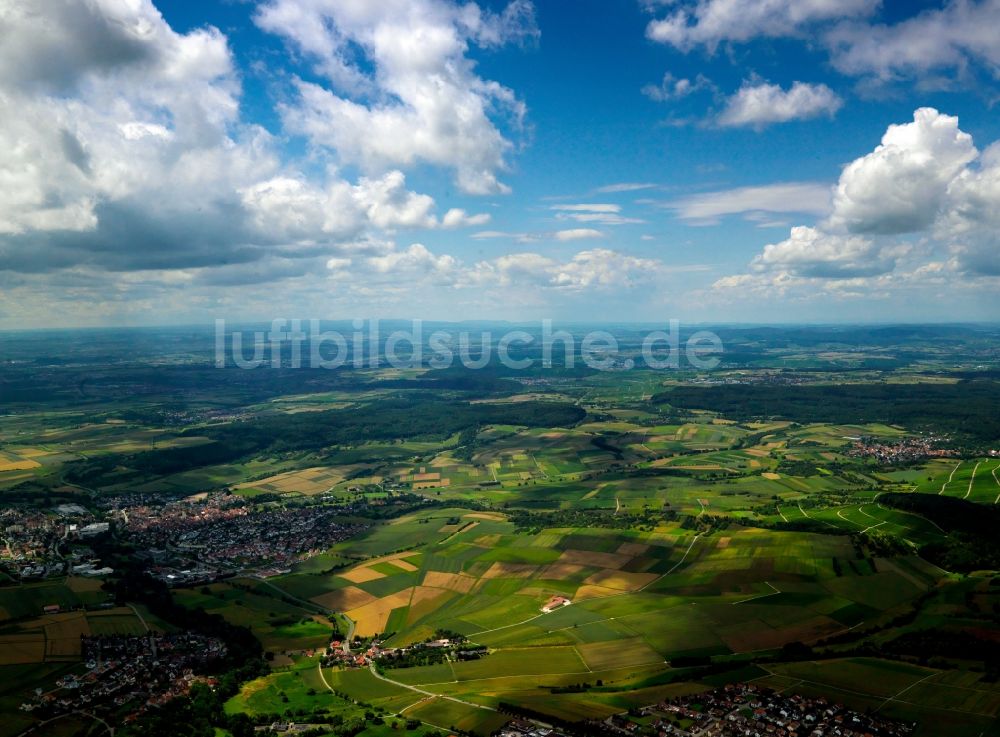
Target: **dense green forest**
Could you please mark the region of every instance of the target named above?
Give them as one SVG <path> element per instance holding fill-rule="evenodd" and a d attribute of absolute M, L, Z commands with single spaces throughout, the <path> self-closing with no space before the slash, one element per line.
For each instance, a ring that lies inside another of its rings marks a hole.
<path fill-rule="evenodd" d="M 654 395 L 653 402 L 688 409 L 707 409 L 741 421 L 765 418 L 782 418 L 802 423 L 821 422 L 852 424 L 875 422 L 904 425 L 910 428 L 963 435 L 981 442 L 1000 440 L 1000 414 L 995 410 L 1000 402 L 1000 383 L 990 380 L 966 380 L 951 384 L 916 383 L 912 384 L 857 384 L 784 386 L 762 385 L 679 386 L 669 391 Z"/>
<path fill-rule="evenodd" d="M 880 504 L 927 517 L 949 534 L 944 540 L 924 544 L 919 551 L 922 556 L 948 570 L 966 572 L 1000 567 L 1000 543 L 997 539 L 997 530 L 1000 525 L 1000 510 L 995 508 L 953 497 L 932 494 L 895 492 L 881 495 L 879 499 Z"/>
<path fill-rule="evenodd" d="M 437 399 L 431 394 L 416 393 L 409 396 L 383 400 L 369 410 L 355 408 L 306 413 L 268 415 L 249 420 L 186 430 L 183 435 L 208 438 L 211 442 L 194 446 L 147 451 L 131 455 L 113 454 L 73 464 L 66 477 L 87 486 L 100 486 L 103 475 L 121 467 L 161 476 L 216 464 L 227 463 L 266 452 L 273 453 L 317 450 L 333 446 L 356 445 L 366 442 L 411 439 L 443 440 L 454 434 L 486 424 L 508 424 L 535 427 L 572 426 L 587 416 L 582 408 L 567 402 L 530 401 L 514 403 L 475 403 Z M 121 472 L 116 472 L 116 480 L 122 481 Z"/>

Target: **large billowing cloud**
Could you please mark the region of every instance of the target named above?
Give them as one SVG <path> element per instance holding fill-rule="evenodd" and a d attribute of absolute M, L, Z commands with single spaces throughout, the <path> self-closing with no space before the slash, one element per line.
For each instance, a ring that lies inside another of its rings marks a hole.
<path fill-rule="evenodd" d="M 313 271 L 316 258 L 350 255 L 379 232 L 405 228 L 435 229 L 482 225 L 490 218 L 454 207 L 439 215 L 433 197 L 407 190 L 404 174 L 391 164 L 412 162 L 412 156 L 386 156 L 383 165 L 352 183 L 333 171 L 308 174 L 287 157 L 278 136 L 240 117 L 241 77 L 225 35 L 212 27 L 176 33 L 149 0 L 51 0 L 44 3 L 0 2 L 0 106 L 11 114 L 0 115 L 0 271 L 27 273 L 85 269 L 88 274 L 159 271 L 161 280 L 184 283 L 193 268 L 214 270 L 202 277 L 220 283 L 258 281 L 268 268 L 276 279 Z M 399 29 L 387 4 L 334 2 L 338 13 L 346 13 L 352 33 L 391 55 L 377 57 L 387 66 L 367 80 L 371 97 L 387 74 L 405 86 L 391 71 L 412 65 L 414 75 L 433 85 L 435 64 L 451 70 L 454 96 L 435 100 L 440 117 L 391 132 L 392 145 L 448 149 L 448 156 L 427 159 L 456 169 L 472 188 L 486 191 L 508 145 L 487 117 L 493 102 L 514 101 L 508 90 L 477 78 L 461 51 L 469 41 L 491 46 L 531 29 L 530 5 L 517 1 L 500 16 L 442 0 L 423 4 L 407 3 L 411 20 L 422 20 L 417 35 L 388 38 Z M 328 34 L 339 33 L 323 13 L 324 3 L 286 1 L 261 7 L 261 19 L 294 10 Z M 460 138 L 480 136 L 492 153 L 457 145 Z M 449 123 L 443 111 L 449 104 L 468 117 Z M 291 35 L 294 24 L 288 21 L 278 30 Z"/>
<path fill-rule="evenodd" d="M 751 264 L 751 270 L 758 273 L 780 271 L 796 276 L 827 278 L 850 278 L 883 274 L 894 269 L 897 258 L 908 250 L 904 245 L 891 249 L 881 247 L 871 239 L 862 236 L 829 234 L 812 227 L 799 226 L 791 228 L 790 238 L 778 243 L 767 245 Z"/>
<path fill-rule="evenodd" d="M 357 284 L 370 285 L 409 280 L 416 285 L 445 286 L 457 289 L 510 288 L 532 289 L 545 288 L 571 292 L 589 289 L 629 288 L 669 273 L 670 269 L 659 260 L 636 257 L 606 248 L 596 248 L 578 252 L 564 259 L 532 252 L 513 253 L 468 265 L 451 255 L 434 253 L 422 244 L 416 243 L 405 249 L 393 248 L 385 254 L 347 260 L 335 260 L 327 264 L 332 271 L 352 274 Z"/>
<path fill-rule="evenodd" d="M 941 114 L 932 108 L 921 108 L 915 112 L 913 122 L 900 125 L 891 125 L 874 151 L 852 162 L 843 171 L 836 189 L 831 226 L 859 233 L 897 234 L 919 231 L 931 225 L 945 206 L 949 187 L 955 179 L 978 155 L 971 136 L 958 129 L 958 118 Z"/>
<path fill-rule="evenodd" d="M 316 144 L 333 149 L 340 160 L 374 171 L 425 162 L 454 169 L 457 184 L 468 193 L 483 194 L 507 190 L 498 178 L 512 145 L 494 119 L 505 116 L 513 128 L 520 127 L 525 108 L 510 89 L 478 76 L 467 54 L 470 45 L 494 46 L 536 35 L 532 6 L 524 0 L 516 0 L 499 16 L 482 10 L 476 5 L 433 0 L 271 0 L 260 6 L 255 19 L 261 28 L 282 35 L 316 63 L 316 71 L 327 79 L 329 86 L 298 80 L 296 100 L 282 109 L 287 128 L 305 135 Z"/>
<path fill-rule="evenodd" d="M 796 284 L 807 291 L 857 289 L 917 284 L 949 276 L 965 281 L 987 279 L 1000 274 L 1000 144 L 994 144 L 980 156 L 970 136 L 959 128 L 959 120 L 930 108 L 916 109 L 912 122 L 890 126 L 876 149 L 845 166 L 835 190 L 831 215 L 815 227 L 795 226 L 787 240 L 766 246 L 751 262 L 748 274 L 726 277 L 715 283 L 718 289 L 751 291 L 779 288 L 783 293 Z"/>
<path fill-rule="evenodd" d="M 666 16 L 651 21 L 646 28 L 646 37 L 686 52 L 704 46 L 711 54 L 723 43 L 747 43 L 760 38 L 807 38 L 828 53 L 833 66 L 843 74 L 885 82 L 903 79 L 920 79 L 943 72 L 967 73 L 971 68 L 978 68 L 995 78 L 1000 67 L 1000 46 L 996 42 L 995 30 L 1000 24 L 1000 0 L 945 0 L 941 8 L 927 8 L 909 18 L 892 23 L 872 22 L 882 3 L 878 0 L 680 0 L 668 3 Z"/>
<path fill-rule="evenodd" d="M 1000 67 L 1000 46 L 996 41 L 996 30 L 1000 25 L 1000 0 L 951 0 L 939 9 L 929 9 L 913 17 L 894 24 L 870 24 L 847 22 L 838 25 L 827 33 L 826 40 L 835 67 L 846 74 L 869 75 L 885 80 L 907 77 L 919 77 L 929 72 L 944 69 L 963 70 L 972 65 L 984 66 L 994 77 Z"/>
<path fill-rule="evenodd" d="M 651 21 L 647 28 L 647 36 L 655 41 L 671 45 L 686 51 L 698 45 L 704 45 L 713 51 L 722 42 L 745 42 L 757 37 L 778 37 L 798 35 L 815 23 L 837 19 L 871 15 L 879 4 L 878 0 L 730 0 L 683 0 L 678 3 L 669 3 L 670 11 L 666 17 Z"/>

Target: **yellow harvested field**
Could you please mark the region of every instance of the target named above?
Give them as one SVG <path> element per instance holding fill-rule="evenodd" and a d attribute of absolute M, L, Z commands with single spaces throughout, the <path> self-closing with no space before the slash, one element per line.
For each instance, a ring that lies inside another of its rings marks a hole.
<path fill-rule="evenodd" d="M 728 547 L 731 541 L 731 537 L 720 537 L 717 543 L 717 548 L 723 549 Z"/>
<path fill-rule="evenodd" d="M 437 472 L 430 472 L 426 473 L 413 474 L 410 480 L 417 482 L 424 481 L 435 481 L 441 479 L 441 474 Z"/>
<path fill-rule="evenodd" d="M 641 543 L 628 542 L 620 544 L 616 552 L 620 554 L 631 556 L 640 556 L 645 554 L 649 549 L 649 545 Z"/>
<path fill-rule="evenodd" d="M 619 595 L 623 592 L 619 590 L 596 585 L 583 585 L 577 590 L 576 594 L 572 597 L 574 602 Z"/>
<path fill-rule="evenodd" d="M 500 513 L 480 512 L 474 512 L 472 513 L 463 514 L 463 518 L 488 520 L 493 521 L 506 521 L 506 516 Z"/>
<path fill-rule="evenodd" d="M 239 484 L 233 488 L 240 489 L 250 489 L 279 494 L 294 492 L 310 495 L 323 493 L 336 484 L 343 480 L 344 476 L 342 472 L 334 468 L 324 467 L 312 467 L 304 469 L 286 472 L 255 481 Z"/>
<path fill-rule="evenodd" d="M 754 468 L 758 468 L 761 464 L 759 460 L 753 459 L 752 458 L 749 462 L 750 467 Z"/>
<path fill-rule="evenodd" d="M 464 574 L 456 573 L 450 573 L 435 571 L 429 571 L 425 574 L 423 585 L 429 587 L 442 588 L 461 593 L 468 593 L 477 582 L 476 578 Z"/>
<path fill-rule="evenodd" d="M 432 601 L 443 595 L 451 593 L 446 589 L 437 588 L 425 586 L 418 586 L 413 589 L 412 597 L 410 603 L 412 607 L 428 601 Z"/>
<path fill-rule="evenodd" d="M 70 638 L 48 639 L 46 642 L 46 660 L 73 660 L 79 658 L 82 653 L 82 641 L 78 638 Z"/>
<path fill-rule="evenodd" d="M 757 457 L 767 457 L 769 454 L 767 450 L 760 448 L 749 448 L 742 451 L 749 455 Z"/>
<path fill-rule="evenodd" d="M 474 544 L 486 548 L 493 548 L 498 545 L 502 537 L 499 533 L 495 534 L 483 535 L 474 539 Z"/>
<path fill-rule="evenodd" d="M 414 588 L 407 619 L 408 626 L 412 626 L 417 621 L 438 609 L 446 600 L 456 596 L 455 592 L 444 589 L 435 588 L 424 586 L 419 586 Z"/>
<path fill-rule="evenodd" d="M 376 600 L 364 606 L 347 611 L 345 614 L 356 623 L 355 634 L 362 637 L 368 637 L 384 632 L 392 609 L 408 606 L 415 587 L 410 587 L 401 591 Z"/>
<path fill-rule="evenodd" d="M 52 454 L 52 451 L 34 448 L 19 448 L 16 452 L 17 455 L 23 458 L 32 458 L 44 456 Z"/>
<path fill-rule="evenodd" d="M 620 568 L 630 561 L 632 556 L 616 553 L 568 549 L 559 558 L 559 562 L 579 565 L 603 568 Z"/>
<path fill-rule="evenodd" d="M 557 580 L 564 580 L 573 576 L 584 570 L 584 566 L 564 563 L 555 563 L 542 567 L 539 571 L 538 578 L 542 579 Z"/>
<path fill-rule="evenodd" d="M 450 486 L 450 478 L 442 478 L 444 479 L 419 482 L 413 482 L 413 489 L 417 490 Z"/>
<path fill-rule="evenodd" d="M 405 571 L 410 572 L 418 570 L 418 567 L 403 558 L 395 557 L 386 560 L 395 566 L 400 568 Z"/>
<path fill-rule="evenodd" d="M 385 575 L 369 567 L 362 566 L 339 574 L 339 577 L 343 578 L 353 583 L 361 583 L 378 579 L 383 578 Z"/>
<path fill-rule="evenodd" d="M 99 579 L 76 576 L 69 576 L 64 583 L 75 593 L 90 593 L 100 591 L 104 582 Z"/>
<path fill-rule="evenodd" d="M 410 572 L 418 570 L 419 568 L 405 559 L 414 555 L 413 551 L 405 551 L 384 556 L 367 561 L 364 565 L 367 567 L 380 563 L 387 562 L 405 571 Z"/>
<path fill-rule="evenodd" d="M 40 633 L 30 633 L 28 634 L 14 634 L 0 635 L 0 665 L 10 665 L 40 663 L 45 660 L 45 637 Z"/>
<path fill-rule="evenodd" d="M 762 477 L 772 480 L 777 480 L 781 478 L 779 474 L 771 472 L 762 472 Z"/>
<path fill-rule="evenodd" d="M 46 617 L 45 634 L 48 639 L 76 638 L 78 640 L 82 636 L 87 636 L 91 635 L 89 624 L 85 614 L 81 612 L 70 612 L 64 614 L 50 615 Z"/>
<path fill-rule="evenodd" d="M 20 471 L 29 470 L 40 467 L 41 464 L 33 460 L 28 459 L 24 460 L 16 460 L 0 462 L 0 472 L 7 471 Z"/>
<path fill-rule="evenodd" d="M 538 569 L 536 565 L 527 564 L 500 562 L 495 562 L 481 577 L 485 579 L 502 578 L 530 578 Z"/>
<path fill-rule="evenodd" d="M 627 668 L 636 666 L 663 662 L 663 657 L 654 650 L 641 638 L 636 638 L 583 644 L 576 647 L 588 667 L 593 670 L 601 670 L 617 668 Z"/>
<path fill-rule="evenodd" d="M 457 534 L 467 532 L 471 530 L 480 524 L 477 520 L 471 522 L 461 523 L 457 525 L 444 525 L 437 531 L 445 533 L 451 533 L 451 535 L 438 543 L 441 544 L 448 541 Z"/>
<path fill-rule="evenodd" d="M 611 570 L 603 570 L 585 579 L 585 583 L 624 591 L 635 591 L 650 583 L 658 578 L 658 574 L 652 573 L 636 573 Z"/>
<path fill-rule="evenodd" d="M 313 602 L 332 610 L 342 612 L 361 607 L 375 601 L 376 597 L 354 586 L 350 586 L 329 592 L 310 598 Z"/>

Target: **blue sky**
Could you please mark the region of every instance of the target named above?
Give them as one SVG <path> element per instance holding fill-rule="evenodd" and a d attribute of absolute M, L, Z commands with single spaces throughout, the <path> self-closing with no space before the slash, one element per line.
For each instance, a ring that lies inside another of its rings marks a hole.
<path fill-rule="evenodd" d="M 290 0 L 191 2 L 179 0 L 55 0 L 32 14 L 14 8 L 0 32 L 19 41 L 0 50 L 0 96 L 22 115 L 0 123 L 0 326 L 139 324 L 284 317 L 385 317 L 693 321 L 913 321 L 994 320 L 998 312 L 1000 169 L 998 98 L 1000 0 L 901 2 L 897 0 L 605 0 L 459 3 L 452 0 Z"/>

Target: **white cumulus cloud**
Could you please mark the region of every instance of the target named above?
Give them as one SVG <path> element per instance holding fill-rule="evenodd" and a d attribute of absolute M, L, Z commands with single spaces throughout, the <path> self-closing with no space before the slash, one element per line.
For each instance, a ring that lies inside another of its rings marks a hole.
<path fill-rule="evenodd" d="M 733 95 L 727 99 L 724 110 L 718 116 L 717 123 L 724 127 L 752 126 L 759 129 L 769 124 L 810 119 L 826 115 L 832 117 L 843 105 L 842 99 L 825 84 L 812 84 L 795 81 L 787 91 L 777 85 L 764 82 L 747 82 Z"/>
<path fill-rule="evenodd" d="M 562 242 L 589 239 L 600 238 L 605 235 L 599 230 L 588 228 L 574 228 L 556 231 L 554 234 L 555 239 Z"/>
<path fill-rule="evenodd" d="M 836 189 L 831 225 L 854 232 L 887 234 L 913 232 L 924 229 L 932 224 L 946 203 L 946 195 L 952 181 L 978 154 L 971 136 L 959 129 L 957 117 L 944 115 L 931 108 L 921 108 L 914 112 L 914 122 L 890 126 L 874 151 L 852 162 L 843 171 Z"/>
<path fill-rule="evenodd" d="M 399 228 L 453 228 L 485 224 L 490 217 L 453 207 L 440 216 L 432 197 L 407 190 L 404 173 L 393 167 L 349 182 L 334 170 L 306 175 L 286 157 L 276 136 L 241 117 L 241 79 L 225 34 L 211 26 L 180 33 L 171 28 L 150 0 L 53 0 L 43 3 L 0 2 L 0 107 L 18 114 L 0 117 L 0 273 L 27 273 L 77 269 L 82 264 L 110 275 L 133 271 L 161 271 L 165 280 L 173 273 L 221 284 L 260 279 L 269 270 L 275 280 L 308 272 L 316 260 L 354 251 L 353 244 Z M 487 46 L 516 32 L 517 14 L 493 15 L 444 3 Z"/>
<path fill-rule="evenodd" d="M 513 130 L 520 127 L 526 109 L 510 89 L 477 75 L 467 53 L 471 45 L 492 46 L 537 35 L 531 3 L 516 0 L 500 15 L 491 14 L 473 3 L 459 4 L 446 0 L 269 0 L 259 7 L 255 20 L 262 29 L 281 35 L 315 62 L 317 71 L 326 77 L 330 86 L 297 80 L 297 99 L 283 108 L 283 121 L 290 130 L 307 136 L 313 143 L 332 149 L 341 161 L 360 165 L 371 172 L 423 162 L 454 169 L 457 184 L 467 193 L 480 194 L 508 191 L 496 175 L 506 167 L 505 157 L 513 146 L 494 119 L 503 118 Z"/>
<path fill-rule="evenodd" d="M 834 66 L 843 73 L 854 75 L 871 75 L 884 81 L 905 77 L 920 77 L 931 71 L 946 69 L 963 70 L 970 65 L 979 64 L 995 76 L 1000 66 L 1000 47 L 996 39 L 996 30 L 1000 25 L 1000 0 L 950 0 L 941 8 L 927 9 L 912 17 L 893 24 L 877 24 L 845 22 L 830 30 L 825 37 Z"/>
<path fill-rule="evenodd" d="M 836 19 L 868 16 L 880 5 L 879 0 L 683 0 L 668 5 L 670 11 L 666 17 L 653 20 L 648 24 L 646 34 L 651 40 L 671 45 L 685 51 L 704 44 L 712 52 L 722 42 L 745 42 L 757 37 L 779 37 L 799 35 L 812 24 Z"/>
<path fill-rule="evenodd" d="M 1000 144 L 993 144 L 980 156 L 971 136 L 960 129 L 958 119 L 931 108 L 916 109 L 912 122 L 889 126 L 878 147 L 845 166 L 835 190 L 831 215 L 817 225 L 792 227 L 789 239 L 766 246 L 751 262 L 747 273 L 724 277 L 715 283 L 717 289 L 749 294 L 799 289 L 803 293 L 835 292 L 842 297 L 879 293 L 889 295 L 895 290 L 954 281 L 976 288 L 992 283 L 1000 273 Z"/>

